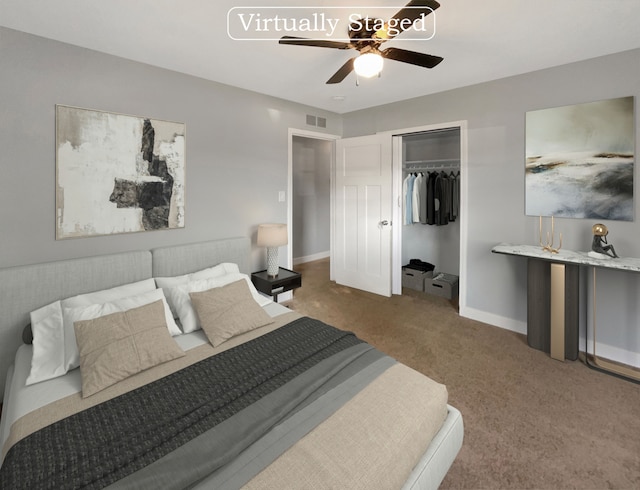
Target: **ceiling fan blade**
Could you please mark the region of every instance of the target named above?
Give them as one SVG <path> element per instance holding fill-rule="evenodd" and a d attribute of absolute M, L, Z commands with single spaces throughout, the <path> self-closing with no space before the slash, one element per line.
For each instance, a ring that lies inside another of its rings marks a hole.
<path fill-rule="evenodd" d="M 384 58 L 411 64 L 427 68 L 432 68 L 439 64 L 444 59 L 441 57 L 397 48 L 391 47 L 385 50 L 380 52 L 383 57 Z"/>
<path fill-rule="evenodd" d="M 403 19 L 409 19 L 413 22 L 423 14 L 427 15 L 441 6 L 436 0 L 411 0 L 407 5 L 395 14 L 392 18 L 396 20 Z"/>
<path fill-rule="evenodd" d="M 408 4 L 394 15 L 389 21 L 385 23 L 385 27 L 375 33 L 375 37 L 379 39 L 390 39 L 396 36 L 412 25 L 414 21 L 423 15 L 428 15 L 433 11 L 437 9 L 440 5 L 436 0 L 411 0 Z M 404 19 L 409 19 L 411 23 L 400 22 Z M 393 24 L 393 32 L 388 31 Z"/>
<path fill-rule="evenodd" d="M 279 40 L 279 44 L 307 46 L 330 48 L 341 49 L 349 49 L 353 47 L 350 43 L 337 41 L 308 39 L 304 38 L 289 36 L 284 36 Z"/>
<path fill-rule="evenodd" d="M 339 83 L 344 80 L 347 75 L 353 71 L 355 58 L 350 58 L 325 84 L 335 84 Z"/>

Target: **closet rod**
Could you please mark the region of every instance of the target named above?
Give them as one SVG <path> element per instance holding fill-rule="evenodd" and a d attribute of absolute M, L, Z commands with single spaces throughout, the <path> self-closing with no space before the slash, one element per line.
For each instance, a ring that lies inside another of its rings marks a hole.
<path fill-rule="evenodd" d="M 460 164 L 448 163 L 438 163 L 434 164 L 407 164 L 404 168 L 405 171 L 430 170 L 455 169 L 457 170 L 460 169 Z"/>
<path fill-rule="evenodd" d="M 453 168 L 460 168 L 460 160 L 457 158 L 444 158 L 440 159 L 434 159 L 412 160 L 408 160 L 404 161 L 404 168 L 409 169 L 430 169 Z"/>

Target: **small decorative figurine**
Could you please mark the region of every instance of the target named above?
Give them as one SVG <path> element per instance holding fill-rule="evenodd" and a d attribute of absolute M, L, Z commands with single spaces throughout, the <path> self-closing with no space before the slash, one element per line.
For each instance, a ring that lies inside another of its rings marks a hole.
<path fill-rule="evenodd" d="M 593 235 L 592 248 L 592 252 L 602 255 L 606 257 L 618 258 L 613 245 L 612 244 L 608 244 L 606 236 L 608 235 L 608 231 L 607 227 L 603 224 L 598 223 L 598 224 L 593 225 L 592 229 Z M 596 255 L 594 254 L 590 254 L 591 256 Z"/>

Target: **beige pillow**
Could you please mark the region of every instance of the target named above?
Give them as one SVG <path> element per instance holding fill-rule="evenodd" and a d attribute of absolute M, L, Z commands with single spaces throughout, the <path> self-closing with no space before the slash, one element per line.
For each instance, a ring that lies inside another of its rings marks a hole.
<path fill-rule="evenodd" d="M 74 326 L 80 357 L 80 366 L 82 381 L 82 397 L 88 397 L 130 376 L 159 364 L 186 355 L 171 336 L 167 327 L 163 302 L 159 300 L 143 306 L 99 317 L 94 319 L 74 322 Z"/>
<path fill-rule="evenodd" d="M 237 335 L 271 323 L 274 321 L 253 298 L 245 280 L 241 279 L 227 285 L 200 292 L 190 292 L 189 296 L 200 321 L 201 326 L 214 348 L 227 340 Z"/>

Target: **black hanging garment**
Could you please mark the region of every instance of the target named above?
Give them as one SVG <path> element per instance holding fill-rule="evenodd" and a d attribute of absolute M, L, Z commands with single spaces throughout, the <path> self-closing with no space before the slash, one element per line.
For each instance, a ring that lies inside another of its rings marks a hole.
<path fill-rule="evenodd" d="M 448 191 L 447 193 L 448 182 L 445 173 L 436 174 L 434 202 L 435 200 L 435 225 L 444 225 L 448 224 L 448 218 L 447 199 Z"/>
<path fill-rule="evenodd" d="M 435 191 L 437 173 L 433 172 L 429 172 L 427 184 L 427 224 L 432 225 L 436 223 L 435 212 L 435 199 L 436 189 Z"/>

